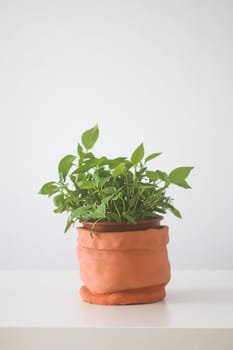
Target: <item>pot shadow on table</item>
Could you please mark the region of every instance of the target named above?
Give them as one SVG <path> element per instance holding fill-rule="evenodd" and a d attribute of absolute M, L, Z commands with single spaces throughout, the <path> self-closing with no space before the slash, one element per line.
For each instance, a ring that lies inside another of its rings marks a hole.
<path fill-rule="evenodd" d="M 218 287 L 210 289 L 202 288 L 201 287 L 196 290 L 184 288 L 173 290 L 168 290 L 166 299 L 168 304 L 222 304 L 220 305 L 233 303 L 233 286 L 228 288 L 224 287 Z"/>
<path fill-rule="evenodd" d="M 170 321 L 170 316 L 168 308 L 165 300 L 156 303 L 146 304 L 122 305 L 109 306 L 90 304 L 80 300 L 80 307 L 81 317 L 83 322 L 85 328 L 85 324 L 91 325 L 99 327 L 109 328 L 118 327 L 150 327 L 153 323 L 153 327 L 165 327 Z"/>
<path fill-rule="evenodd" d="M 198 315 L 191 324 L 199 327 L 201 323 L 200 315 L 203 311 L 204 306 L 211 306 L 208 309 L 211 314 L 212 312 L 215 319 L 216 307 L 220 307 L 218 312 L 222 315 L 225 309 L 229 309 L 229 305 L 233 305 L 233 286 L 227 289 L 219 286 L 211 289 L 203 288 L 199 288 L 195 290 L 187 287 L 183 288 L 167 290 L 167 295 L 164 300 L 156 303 L 148 304 L 124 305 L 107 306 L 90 304 L 80 300 L 79 311 L 81 313 L 82 325 L 84 327 L 88 325 L 95 328 L 136 327 L 147 327 L 164 328 L 169 327 L 175 324 L 175 326 L 187 326 L 186 321 L 187 316 L 186 313 L 190 314 L 190 309 L 191 305 L 198 306 L 191 309 L 194 314 Z M 207 324 L 204 318 L 202 322 L 205 326 Z M 199 306 L 201 305 L 201 311 Z"/>

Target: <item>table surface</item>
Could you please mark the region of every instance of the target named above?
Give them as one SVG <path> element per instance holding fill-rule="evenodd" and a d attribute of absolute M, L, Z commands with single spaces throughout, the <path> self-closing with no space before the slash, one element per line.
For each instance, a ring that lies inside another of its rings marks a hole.
<path fill-rule="evenodd" d="M 211 328 L 226 329 L 233 328 L 233 271 L 229 270 L 199 271 L 172 271 L 172 278 L 167 287 L 167 296 L 165 300 L 154 304 L 121 306 L 103 306 L 90 304 L 82 301 L 79 296 L 79 288 L 81 284 L 78 270 L 56 270 L 50 271 L 32 270 L 2 271 L 0 273 L 0 327 L 49 327 L 80 328 L 137 327 L 160 328 Z"/>

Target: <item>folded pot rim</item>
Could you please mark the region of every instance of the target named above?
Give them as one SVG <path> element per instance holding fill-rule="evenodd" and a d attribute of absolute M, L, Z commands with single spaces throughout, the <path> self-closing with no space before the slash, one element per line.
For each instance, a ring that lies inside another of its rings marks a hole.
<path fill-rule="evenodd" d="M 152 228 L 158 228 L 163 227 L 160 223 L 161 220 L 163 220 L 163 216 L 159 216 L 154 218 L 143 220 L 136 221 L 136 224 L 132 224 L 124 222 L 97 222 L 95 225 L 93 222 L 83 221 L 79 221 L 82 226 L 76 227 L 78 228 L 82 228 L 90 230 L 93 230 L 93 232 L 119 232 L 144 230 Z"/>
<path fill-rule="evenodd" d="M 79 248 L 84 248 L 102 250 L 132 250 L 148 250 L 148 251 L 161 249 L 162 246 L 166 245 L 169 241 L 169 227 L 164 225 L 158 228 L 153 228 L 142 230 L 132 231 L 110 232 L 112 231 L 104 232 L 95 232 L 94 230 L 92 237 L 90 237 L 90 230 L 82 227 L 77 228 L 78 236 L 78 244 Z"/>

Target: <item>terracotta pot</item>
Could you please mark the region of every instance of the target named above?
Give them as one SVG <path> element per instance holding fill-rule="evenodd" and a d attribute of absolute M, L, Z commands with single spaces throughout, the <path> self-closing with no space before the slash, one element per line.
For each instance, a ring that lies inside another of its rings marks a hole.
<path fill-rule="evenodd" d="M 168 258 L 166 246 L 168 242 L 168 226 L 159 226 L 161 227 L 116 232 L 112 231 L 98 232 L 94 230 L 92 239 L 90 235 L 90 229 L 82 227 L 78 227 L 78 242 L 77 253 L 80 266 L 81 279 L 84 284 L 80 291 L 82 299 L 91 303 L 102 304 L 106 305 L 121 304 L 149 303 L 161 300 L 165 297 L 165 287 L 170 279 L 170 266 Z"/>

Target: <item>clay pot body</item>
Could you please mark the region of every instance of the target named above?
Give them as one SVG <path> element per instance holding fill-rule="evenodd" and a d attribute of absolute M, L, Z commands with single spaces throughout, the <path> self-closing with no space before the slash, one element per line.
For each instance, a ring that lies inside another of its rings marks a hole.
<path fill-rule="evenodd" d="M 90 235 L 90 229 L 82 227 L 78 227 L 78 241 L 77 254 L 80 266 L 81 279 L 84 284 L 80 291 L 82 299 L 92 303 L 109 305 L 116 304 L 124 304 L 147 303 L 158 301 L 165 297 L 165 287 L 170 279 L 170 266 L 168 258 L 166 246 L 168 242 L 168 226 L 161 226 L 144 229 L 139 225 L 137 230 L 132 231 L 128 230 L 117 232 L 112 231 L 102 232 L 93 231 L 93 239 Z"/>

